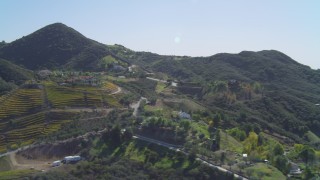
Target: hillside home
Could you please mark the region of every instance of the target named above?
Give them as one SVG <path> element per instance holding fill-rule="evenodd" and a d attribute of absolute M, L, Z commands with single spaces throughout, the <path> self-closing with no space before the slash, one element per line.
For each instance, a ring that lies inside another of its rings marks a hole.
<path fill-rule="evenodd" d="M 77 77 L 72 77 L 66 80 L 65 83 L 67 83 L 75 85 L 84 85 L 97 86 L 101 84 L 100 80 L 99 80 L 96 78 L 92 76 L 79 76 Z"/>
<path fill-rule="evenodd" d="M 50 76 L 51 74 L 52 76 L 52 72 L 49 70 L 41 70 L 37 73 L 40 78 L 46 78 Z"/>
<path fill-rule="evenodd" d="M 290 171 L 289 174 L 293 175 L 297 175 L 302 174 L 302 172 L 298 165 L 294 163 L 291 162 L 290 165 L 291 169 L 290 167 Z"/>
<path fill-rule="evenodd" d="M 190 119 L 191 121 L 191 115 L 185 112 L 181 111 L 180 110 L 179 114 L 178 114 L 181 119 Z"/>

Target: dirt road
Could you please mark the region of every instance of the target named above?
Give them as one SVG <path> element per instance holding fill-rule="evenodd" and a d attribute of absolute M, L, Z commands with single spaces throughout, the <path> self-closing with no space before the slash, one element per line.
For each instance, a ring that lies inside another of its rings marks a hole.
<path fill-rule="evenodd" d="M 23 169 L 27 169 L 44 170 L 48 170 L 50 167 L 51 160 L 44 161 L 36 160 L 29 160 L 21 156 L 16 154 L 17 153 L 11 153 L 9 156 L 11 163 L 13 167 L 13 169 L 18 169 L 18 170 Z"/>

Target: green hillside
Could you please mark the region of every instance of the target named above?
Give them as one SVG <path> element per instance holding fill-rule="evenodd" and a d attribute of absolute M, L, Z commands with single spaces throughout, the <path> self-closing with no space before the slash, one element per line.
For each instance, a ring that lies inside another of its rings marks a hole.
<path fill-rule="evenodd" d="M 283 53 L 273 50 L 268 50 L 256 52 L 244 51 L 238 54 L 231 54 L 223 53 L 208 57 L 190 57 L 162 56 L 155 54 L 143 52 L 136 52 L 129 50 L 120 45 L 110 46 L 111 51 L 121 57 L 127 59 L 130 63 L 137 64 L 152 72 L 159 72 L 167 74 L 172 79 L 184 82 L 195 82 L 200 83 L 203 88 L 201 95 L 197 99 L 212 110 L 219 109 L 232 116 L 230 120 L 234 120 L 238 124 L 252 123 L 263 129 L 266 129 L 280 133 L 285 134 L 294 139 L 300 141 L 300 137 L 310 130 L 319 136 L 320 122 L 320 109 L 314 105 L 320 102 L 320 72 L 298 63 Z M 216 86 L 218 82 L 222 82 L 227 85 L 230 80 L 236 80 L 242 86 L 247 86 L 233 92 L 228 89 L 223 92 L 216 92 Z M 252 95 L 255 87 L 258 83 L 261 89 L 260 94 Z M 244 98 L 244 91 L 250 92 L 250 98 Z M 226 100 L 231 97 L 236 100 L 230 103 Z M 239 118 L 241 113 L 247 118 Z"/>
<path fill-rule="evenodd" d="M 208 166 L 208 162 L 248 178 L 269 179 L 284 179 L 291 169 L 290 163 L 295 163 L 304 171 L 300 177 L 304 177 L 310 173 L 316 175 L 319 169 L 320 129 L 320 70 L 314 70 L 307 66 L 300 64 L 285 54 L 275 50 L 245 51 L 235 54 L 222 53 L 207 57 L 166 56 L 148 52 L 136 52 L 120 45 L 106 45 L 87 38 L 75 30 L 61 23 L 54 23 L 10 43 L 0 42 L 0 154 L 30 144 L 40 142 L 53 143 L 58 140 L 85 138 L 78 147 L 82 149 L 79 154 L 86 159 L 76 165 L 66 165 L 67 169 L 57 169 L 52 176 L 58 175 L 63 177 L 65 172 L 74 178 L 122 178 L 137 175 L 147 179 L 176 179 L 187 177 L 191 179 L 210 179 L 219 178 L 234 179 L 232 175 Z M 0 171 L 11 169 L 5 159 L 0 159 L 0 163 L 4 166 Z M 34 76 L 33 71 L 48 69 L 43 75 Z M 7 178 L 16 177 L 5 172 L 0 175 Z M 50 177 L 51 173 L 42 173 L 39 177 Z M 95 172 L 96 176 L 91 176 L 90 172 Z M 24 166 L 28 170 L 34 167 Z"/>
<path fill-rule="evenodd" d="M 68 63 L 70 68 L 87 69 L 95 69 L 98 67 L 87 67 L 87 63 L 93 63 L 108 54 L 108 53 L 104 45 L 89 39 L 73 29 L 61 23 L 57 23 L 46 26 L 37 31 L 10 43 L 0 46 L 0 57 L 7 59 L 17 64 L 34 70 L 44 68 L 58 68 Z"/>
<path fill-rule="evenodd" d="M 32 79 L 33 75 L 32 71 L 28 70 L 27 70 L 12 63 L 6 60 L 0 58 L 0 77 L 4 80 L 8 82 L 13 81 L 18 84 L 20 84 L 26 80 Z"/>
<path fill-rule="evenodd" d="M 17 85 L 19 85 L 26 81 L 32 79 L 33 75 L 32 71 L 22 68 L 6 60 L 0 58 L 0 95 L 1 95 L 11 90 Z"/>
<path fill-rule="evenodd" d="M 244 51 L 238 54 L 232 54 L 222 53 L 207 57 L 168 56 L 164 56 L 148 52 L 136 52 L 120 45 L 107 46 L 87 38 L 68 26 L 60 23 L 56 23 L 47 26 L 29 35 L 10 43 L 3 43 L 0 49 L 0 57 L 7 59 L 17 64 L 33 69 L 39 69 L 45 67 L 52 69 L 59 68 L 74 70 L 105 71 L 112 71 L 113 63 L 138 65 L 143 71 L 163 74 L 170 79 L 187 83 L 177 88 L 178 92 L 197 99 L 197 101 L 207 107 L 212 111 L 220 111 L 228 115 L 230 121 L 229 125 L 253 124 L 261 129 L 278 132 L 298 141 L 302 141 L 302 136 L 309 131 L 319 136 L 320 122 L 320 108 L 315 106 L 320 100 L 320 71 L 311 69 L 298 63 L 283 53 L 273 50 L 268 50 L 256 52 Z M 14 84 L 8 84 L 7 76 L 1 77 L 0 81 L 3 91 L 10 90 Z M 233 88 L 229 83 L 232 79 L 237 82 Z M 10 76 L 10 81 L 22 79 Z M 113 59 L 111 63 L 106 61 L 106 57 Z M 189 82 L 197 84 L 190 85 Z"/>

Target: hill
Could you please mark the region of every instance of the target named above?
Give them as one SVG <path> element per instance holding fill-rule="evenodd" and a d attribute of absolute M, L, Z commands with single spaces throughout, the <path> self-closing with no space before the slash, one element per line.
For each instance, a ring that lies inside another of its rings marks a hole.
<path fill-rule="evenodd" d="M 202 94 L 198 98 L 199 101 L 214 111 L 218 110 L 231 115 L 230 120 L 234 120 L 239 124 L 254 124 L 261 128 L 287 135 L 295 140 L 302 141 L 301 137 L 309 130 L 319 135 L 320 124 L 319 119 L 320 109 L 314 105 L 320 102 L 320 71 L 311 69 L 310 67 L 300 64 L 281 52 L 273 50 L 267 50 L 256 52 L 246 51 L 236 54 L 221 53 L 208 57 L 193 57 L 163 56 L 151 53 L 130 51 L 122 46 L 111 46 L 112 51 L 120 57 L 127 58 L 130 63 L 137 64 L 145 68 L 151 72 L 160 72 L 166 74 L 171 78 L 183 82 L 193 82 L 200 83 L 203 88 Z M 228 82 L 234 80 L 239 82 L 239 92 L 232 92 L 228 94 L 228 90 L 222 93 L 215 93 L 215 86 L 219 82 L 223 82 L 228 89 Z M 245 91 L 244 86 L 247 86 L 247 91 L 252 92 L 255 84 L 259 84 L 263 90 L 262 96 L 257 95 L 256 98 L 244 98 L 240 91 Z M 229 103 L 225 100 L 234 93 L 235 102 Z M 239 118 L 241 113 L 247 118 Z"/>
<path fill-rule="evenodd" d="M 310 130 L 318 136 L 320 127 L 319 119 L 320 109 L 314 105 L 320 102 L 320 72 L 298 63 L 283 53 L 273 50 L 268 50 L 256 52 L 244 51 L 238 54 L 221 53 L 208 57 L 164 56 L 148 52 L 136 52 L 120 45 L 108 46 L 89 39 L 73 29 L 61 23 L 56 23 L 47 26 L 29 35 L 10 43 L 5 43 L 0 48 L 0 57 L 5 58 L 17 64 L 33 69 L 48 68 L 52 69 L 59 68 L 66 68 L 72 70 L 81 70 L 98 71 L 105 70 L 112 63 L 119 61 L 129 64 L 136 64 L 145 71 L 164 74 L 169 79 L 184 82 L 183 86 L 176 89 L 181 93 L 194 98 L 200 103 L 207 107 L 210 111 L 219 111 L 228 115 L 230 122 L 223 125 L 253 124 L 257 127 L 289 136 L 295 140 L 302 141 L 301 137 Z M 217 93 L 218 85 L 221 89 Z"/>
<path fill-rule="evenodd" d="M 88 68 L 97 68 L 92 66 L 82 66 L 85 64 L 90 64 L 109 54 L 104 45 L 87 38 L 73 29 L 61 23 L 55 23 L 42 28 L 29 35 L 15 41 L 0 46 L 0 57 L 11 61 L 17 64 L 33 70 L 44 68 L 60 68 L 67 64 L 71 68 L 77 68 L 81 69 Z"/>
<path fill-rule="evenodd" d="M 32 78 L 33 76 L 33 72 L 31 71 L 18 66 L 6 60 L 0 58 L 0 69 L 1 69 L 0 73 L 0 77 L 4 80 L 8 82 L 13 81 L 18 84 L 20 84 L 26 80 L 28 80 Z"/>
<path fill-rule="evenodd" d="M 15 85 L 19 85 L 23 83 L 23 82 L 32 78 L 34 76 L 33 75 L 32 71 L 28 70 L 25 69 L 13 64 L 10 62 L 6 60 L 0 58 L 0 95 L 7 91 L 10 91 Z"/>

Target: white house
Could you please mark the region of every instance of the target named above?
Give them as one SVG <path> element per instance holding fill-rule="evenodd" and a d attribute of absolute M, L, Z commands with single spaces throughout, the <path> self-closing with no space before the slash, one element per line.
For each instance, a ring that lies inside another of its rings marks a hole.
<path fill-rule="evenodd" d="M 302 172 L 298 165 L 294 163 L 291 162 L 290 164 L 291 168 L 290 170 L 290 174 L 295 175 L 301 174 Z"/>
<path fill-rule="evenodd" d="M 191 119 L 191 115 L 185 112 L 181 111 L 180 111 L 178 115 L 179 115 L 180 118 L 185 119 Z"/>

